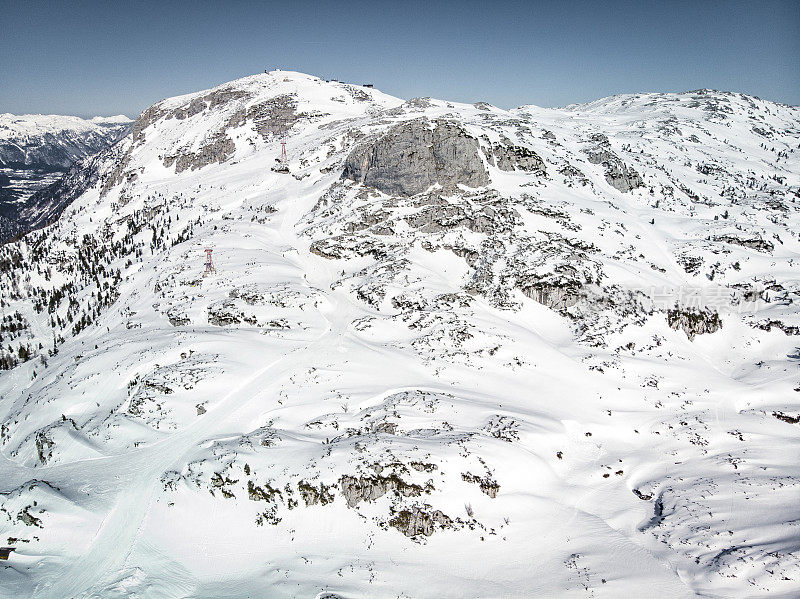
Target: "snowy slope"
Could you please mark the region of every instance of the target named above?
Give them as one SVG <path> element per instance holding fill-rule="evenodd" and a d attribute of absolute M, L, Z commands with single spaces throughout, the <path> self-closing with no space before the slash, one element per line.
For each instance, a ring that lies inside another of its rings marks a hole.
<path fill-rule="evenodd" d="M 799 191 L 800 110 L 743 96 L 710 91 L 616 97 L 555 111 L 528 106 L 511 111 L 427 99 L 401 100 L 374 90 L 277 70 L 157 103 L 138 117 L 130 134 L 69 184 L 77 196 L 56 223 L 0 248 L 3 372 L 0 376 L 0 533 L 16 550 L 3 565 L 0 596 L 26 597 L 618 597 L 634 593 L 670 597 L 792 597 L 800 593 L 800 442 Z M 290 172 L 274 169 L 285 138 Z M 203 277 L 205 249 L 212 248 L 216 270 Z"/>
<path fill-rule="evenodd" d="M 4 112 L 0 117 L 0 139 L 4 140 L 38 136 L 48 134 L 57 135 L 65 132 L 88 133 L 96 130 L 98 126 L 128 125 L 132 120 L 124 115 L 118 115 L 105 117 L 97 116 L 90 119 L 83 119 L 79 117 L 66 115 L 46 115 L 38 114 L 16 115 Z"/>

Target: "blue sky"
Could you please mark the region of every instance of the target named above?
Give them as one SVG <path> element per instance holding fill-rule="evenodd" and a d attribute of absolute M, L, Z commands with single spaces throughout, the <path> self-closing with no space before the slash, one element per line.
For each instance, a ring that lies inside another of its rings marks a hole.
<path fill-rule="evenodd" d="M 800 104 L 800 1 L 634 1 L 429 1 L 247 2 L 234 1 L 156 2 L 73 1 L 51 2 L 0 0 L 0 112 L 76 114 L 86 116 L 124 113 L 132 117 L 160 98 L 196 91 L 269 68 L 296 70 L 357 83 L 369 82 L 388 93 L 403 97 L 430 96 L 465 102 L 486 101 L 505 108 L 526 104 L 558 106 L 625 92 L 684 91 L 703 87 L 744 92 L 790 104 Z"/>

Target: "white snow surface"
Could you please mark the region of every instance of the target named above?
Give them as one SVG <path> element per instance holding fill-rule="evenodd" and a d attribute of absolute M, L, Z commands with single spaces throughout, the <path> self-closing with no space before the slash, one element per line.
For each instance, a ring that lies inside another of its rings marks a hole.
<path fill-rule="evenodd" d="M 746 96 L 709 91 L 618 96 L 564 109 L 502 109 L 425 99 L 406 102 L 374 90 L 276 70 L 160 102 L 141 115 L 129 136 L 106 152 L 99 179 L 50 226 L 0 248 L 4 356 L 25 344 L 33 357 L 0 375 L 0 543 L 16 548 L 0 571 L 1 597 L 340 597 L 797 597 L 800 593 L 800 320 L 800 110 Z M 396 198 L 339 176 L 350 150 L 404 120 L 457 121 L 480 145 L 490 184 Z M 496 145 L 523 147 L 541 157 L 546 173 L 499 169 L 489 155 Z M 588 160 L 599 146 L 639 173 L 643 185 L 623 193 L 608 182 L 604 164 Z M 694 335 L 670 326 L 668 307 L 717 314 L 722 328 Z M 285 135 L 290 173 L 273 171 L 283 135 L 273 129 L 275 97 L 295 115 Z M 577 287 L 579 299 L 561 306 L 552 297 Z M 216 271 L 203 277 L 205 249 L 212 248 Z M 679 294 L 664 308 L 654 294 Z M 228 138 L 232 151 L 211 150 Z M 532 293 L 532 281 L 551 295 Z"/>
<path fill-rule="evenodd" d="M 101 116 L 85 119 L 76 116 L 62 115 L 50 115 L 36 114 L 16 115 L 3 112 L 0 116 L 0 140 L 17 140 L 32 137 L 40 137 L 47 134 L 58 135 L 65 133 L 87 133 L 96 131 L 98 127 L 107 126 L 112 126 L 130 123 L 131 119 L 124 115 L 118 115 L 106 117 Z"/>

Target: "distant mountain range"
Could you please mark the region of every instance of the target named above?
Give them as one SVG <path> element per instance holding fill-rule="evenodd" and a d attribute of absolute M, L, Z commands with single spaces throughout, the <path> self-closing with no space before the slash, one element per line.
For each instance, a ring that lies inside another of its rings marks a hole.
<path fill-rule="evenodd" d="M 52 214 L 52 207 L 49 203 L 53 198 L 52 191 L 41 198 L 31 198 L 35 193 L 44 190 L 55 183 L 75 164 L 105 149 L 114 143 L 129 130 L 132 121 L 127 116 L 97 117 L 88 120 L 73 116 L 51 115 L 14 115 L 6 113 L 0 115 L 0 242 L 28 230 L 41 214 Z"/>

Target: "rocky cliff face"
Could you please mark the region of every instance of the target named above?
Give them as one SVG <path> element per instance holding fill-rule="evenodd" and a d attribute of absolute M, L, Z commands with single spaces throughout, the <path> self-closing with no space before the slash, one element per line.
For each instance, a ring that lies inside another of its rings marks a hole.
<path fill-rule="evenodd" d="M 595 134 L 590 139 L 597 144 L 586 151 L 590 163 L 603 166 L 606 181 L 613 187 L 621 192 L 628 192 L 645 185 L 636 170 L 626 164 L 610 149 L 611 145 L 607 137 L 602 134 Z"/>
<path fill-rule="evenodd" d="M 456 191 L 458 185 L 475 188 L 486 185 L 489 181 L 485 166 L 480 157 L 478 140 L 471 136 L 457 123 L 440 120 L 415 119 L 395 126 L 373 140 L 362 144 L 352 151 L 345 162 L 342 178 L 350 179 L 392 195 L 411 196 L 422 192 L 434 185 L 440 186 L 444 192 Z"/>
<path fill-rule="evenodd" d="M 69 174 L 57 196 L 69 200 L 59 219 L 0 248 L 0 536 L 17 550 L 0 580 L 0 596 L 263 596 L 321 597 L 646 595 L 656 588 L 667 597 L 799 594 L 800 557 L 793 541 L 800 474 L 797 464 L 800 194 L 799 110 L 740 95 L 702 91 L 679 94 L 623 96 L 559 110 L 524 107 L 513 111 L 430 99 L 400 100 L 370 89 L 277 70 L 157 103 L 139 117 L 130 135 Z M 272 171 L 284 138 L 289 158 L 284 172 Z M 212 249 L 215 271 L 205 274 L 205 249 Z"/>

